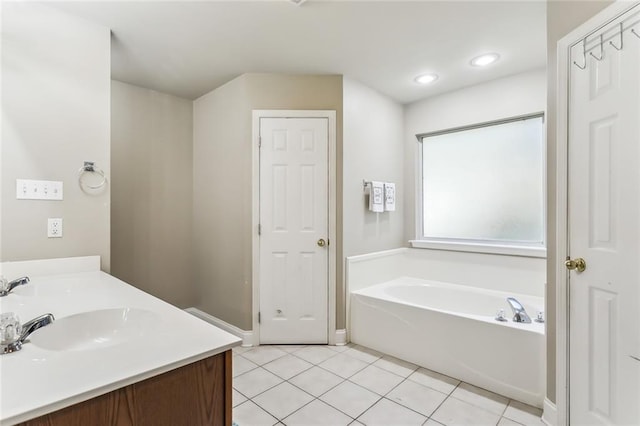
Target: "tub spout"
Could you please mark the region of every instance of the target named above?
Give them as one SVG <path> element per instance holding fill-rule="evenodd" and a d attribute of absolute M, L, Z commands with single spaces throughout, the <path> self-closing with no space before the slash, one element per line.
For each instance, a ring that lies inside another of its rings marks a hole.
<path fill-rule="evenodd" d="M 512 310 L 514 314 L 513 321 L 520 323 L 531 323 L 531 320 L 521 303 L 514 298 L 510 297 L 506 299 L 510 305 Z"/>

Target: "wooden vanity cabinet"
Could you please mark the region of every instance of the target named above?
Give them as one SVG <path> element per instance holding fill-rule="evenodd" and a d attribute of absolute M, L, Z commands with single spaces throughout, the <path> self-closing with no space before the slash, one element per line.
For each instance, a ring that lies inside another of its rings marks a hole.
<path fill-rule="evenodd" d="M 232 351 L 228 351 L 133 384 L 83 402 L 28 421 L 20 424 L 26 426 L 99 426 L 103 425 L 194 426 L 207 425 L 232 426 Z"/>

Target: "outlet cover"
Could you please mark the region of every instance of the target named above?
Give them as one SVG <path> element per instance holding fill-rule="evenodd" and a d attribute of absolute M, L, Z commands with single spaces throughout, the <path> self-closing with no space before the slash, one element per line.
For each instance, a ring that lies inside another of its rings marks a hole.
<path fill-rule="evenodd" d="M 63 222 L 62 218 L 48 218 L 48 229 L 47 234 L 48 238 L 61 238 L 63 235 Z"/>

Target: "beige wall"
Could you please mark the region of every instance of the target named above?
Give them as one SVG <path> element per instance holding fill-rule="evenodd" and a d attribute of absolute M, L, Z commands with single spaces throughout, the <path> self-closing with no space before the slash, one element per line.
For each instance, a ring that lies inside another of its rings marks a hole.
<path fill-rule="evenodd" d="M 316 109 L 335 110 L 337 114 L 337 131 L 338 171 L 342 168 L 342 76 L 328 76 L 265 74 L 245 74 L 194 101 L 193 191 L 194 271 L 198 297 L 196 307 L 244 330 L 252 329 L 252 148 L 252 109 Z M 344 326 L 344 306 L 341 264 L 338 279 L 338 326 Z M 338 223 L 338 247 L 341 247 L 342 224 L 339 218 Z M 338 172 L 337 186 L 341 189 L 342 175 Z M 338 190 L 338 200 L 343 194 Z M 339 208 L 338 218 L 343 214 Z M 343 253 L 338 253 L 339 260 Z"/>
<path fill-rule="evenodd" d="M 94 162 L 110 177 L 110 33 L 108 29 L 39 4 L 28 2 L 2 2 L 2 112 L 1 181 L 2 199 L 0 261 L 92 255 L 101 255 L 102 269 L 108 271 L 110 266 L 109 230 L 110 226 L 110 186 L 99 194 L 87 195 L 79 189 L 77 172 L 85 160 Z M 16 178 L 64 181 L 64 201 L 34 201 L 16 200 Z M 50 216 L 63 218 L 63 238 L 47 239 L 47 220 Z"/>
<path fill-rule="evenodd" d="M 192 146 L 192 101 L 112 80 L 111 145 L 112 178 L 111 239 L 111 274 L 153 295 L 182 308 L 192 306 L 195 302 L 192 268 Z"/>
<path fill-rule="evenodd" d="M 556 137 L 557 93 L 556 85 L 557 69 L 557 42 L 568 33 L 613 2 L 607 1 L 548 1 L 547 6 L 547 101 L 547 180 L 548 184 L 547 201 L 547 285 L 546 304 L 547 326 L 547 397 L 551 402 L 556 402 L 556 294 L 555 271 L 557 259 L 563 257 L 564 253 L 556 253 L 556 152 L 557 147 Z"/>
<path fill-rule="evenodd" d="M 344 230 L 343 239 L 344 257 L 407 246 L 404 236 L 404 221 L 405 197 L 403 172 L 404 152 L 403 109 L 401 105 L 376 91 L 352 79 L 344 78 L 343 83 L 344 121 L 343 130 L 343 158 L 344 162 L 343 209 Z M 392 182 L 396 184 L 397 203 L 395 212 L 375 213 L 369 212 L 363 189 L 363 180 L 372 180 Z"/>

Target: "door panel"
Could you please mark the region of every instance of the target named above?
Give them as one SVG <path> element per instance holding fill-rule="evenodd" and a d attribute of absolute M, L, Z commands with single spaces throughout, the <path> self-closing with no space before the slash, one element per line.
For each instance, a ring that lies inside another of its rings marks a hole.
<path fill-rule="evenodd" d="M 634 361 L 632 355 L 640 353 L 640 199 L 640 53 L 640 47 L 627 38 L 628 44 L 619 52 L 607 44 L 601 62 L 589 55 L 586 70 L 571 66 L 569 112 L 569 186 L 568 191 L 569 254 L 571 258 L 585 258 L 587 266 L 585 272 L 569 271 L 569 290 L 570 423 L 578 425 L 640 425 L 640 362 Z M 573 56 L 582 54 L 580 45 L 574 48 Z"/>
<path fill-rule="evenodd" d="M 260 317 L 260 343 L 328 343 L 328 251 L 326 246 L 321 247 L 316 243 L 321 239 L 328 240 L 328 118 L 261 118 L 260 123 L 261 146 L 260 151 Z"/>

